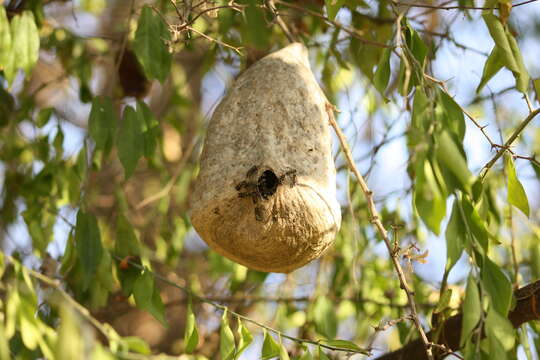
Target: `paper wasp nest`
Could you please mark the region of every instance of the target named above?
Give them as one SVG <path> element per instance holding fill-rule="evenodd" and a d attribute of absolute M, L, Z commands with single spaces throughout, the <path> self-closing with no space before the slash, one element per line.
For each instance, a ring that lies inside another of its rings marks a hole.
<path fill-rule="evenodd" d="M 217 108 L 210 121 L 200 163 L 200 170 L 191 199 L 191 217 L 193 225 L 201 237 L 213 249 L 224 256 L 253 269 L 270 272 L 290 272 L 321 256 L 332 242 L 341 222 L 340 208 L 336 198 L 335 169 L 331 152 L 331 137 L 325 105 L 327 101 L 311 71 L 305 46 L 295 43 L 265 57 L 241 74 Z"/>

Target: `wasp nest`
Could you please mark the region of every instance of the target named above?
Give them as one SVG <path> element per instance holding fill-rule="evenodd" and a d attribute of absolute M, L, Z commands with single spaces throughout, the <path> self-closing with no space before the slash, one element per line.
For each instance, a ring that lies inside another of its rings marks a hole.
<path fill-rule="evenodd" d="M 224 256 L 253 269 L 271 272 L 290 272 L 321 256 L 332 242 L 341 222 L 340 208 L 336 199 L 335 170 L 331 152 L 331 137 L 325 108 L 327 101 L 310 68 L 306 48 L 298 42 L 265 57 L 253 65 L 240 76 L 217 108 L 210 121 L 201 159 L 200 170 L 191 200 L 191 217 L 193 225 L 202 238 L 213 249 Z"/>

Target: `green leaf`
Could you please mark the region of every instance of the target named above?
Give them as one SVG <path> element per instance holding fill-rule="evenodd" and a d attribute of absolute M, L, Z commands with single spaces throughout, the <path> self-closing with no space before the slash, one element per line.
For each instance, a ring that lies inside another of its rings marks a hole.
<path fill-rule="evenodd" d="M 147 77 L 158 79 L 161 83 L 165 80 L 169 73 L 172 60 L 172 56 L 168 49 L 167 41 L 170 41 L 170 35 L 167 26 L 159 16 L 153 12 L 149 6 L 145 5 L 142 9 L 134 39 L 134 51 L 138 59 L 142 66 Z"/>
<path fill-rule="evenodd" d="M 26 10 L 20 15 L 14 16 L 11 23 L 12 47 L 14 63 L 16 67 L 24 70 L 27 75 L 29 75 L 31 70 L 37 62 L 39 55 L 40 40 L 38 30 L 35 23 L 33 13 L 30 11 Z"/>
<path fill-rule="evenodd" d="M 234 358 L 236 350 L 235 346 L 234 337 L 233 333 L 229 325 L 227 311 L 224 311 L 221 319 L 220 340 L 220 345 L 219 349 L 221 357 L 221 360 L 229 360 Z"/>
<path fill-rule="evenodd" d="M 445 91 L 439 91 L 445 113 L 447 118 L 448 126 L 457 136 L 460 141 L 463 141 L 465 134 L 466 127 L 465 122 L 463 111 L 453 98 L 449 96 Z"/>
<path fill-rule="evenodd" d="M 247 5 L 244 11 L 246 19 L 242 30 L 242 34 L 248 44 L 250 44 L 259 49 L 264 49 L 268 47 L 272 29 L 267 24 L 264 11 L 259 6 L 260 2 L 256 0 L 249 0 L 245 2 Z"/>
<path fill-rule="evenodd" d="M 92 106 L 88 121 L 89 133 L 96 145 L 97 149 L 103 150 L 105 154 L 108 154 L 112 146 L 114 138 L 117 120 L 111 100 L 106 97 L 95 97 L 92 103 Z"/>
<path fill-rule="evenodd" d="M 283 344 L 284 343 L 280 343 L 280 352 L 279 359 L 282 360 L 290 360 L 290 358 L 288 352 L 286 348 Z"/>
<path fill-rule="evenodd" d="M 463 306 L 463 316 L 461 338 L 460 342 L 462 346 L 469 340 L 472 332 L 476 327 L 480 321 L 482 309 L 479 294 L 478 287 L 473 277 L 471 275 L 468 277 Z"/>
<path fill-rule="evenodd" d="M 334 20 L 337 14 L 341 7 L 343 7 L 346 1 L 344 0 L 325 0 L 325 4 L 327 15 L 330 20 Z"/>
<path fill-rule="evenodd" d="M 348 349 L 353 351 L 356 352 L 362 353 L 366 353 L 368 351 L 359 347 L 359 346 L 352 342 L 347 340 L 321 340 L 321 343 L 323 343 L 330 346 L 337 347 L 344 349 Z"/>
<path fill-rule="evenodd" d="M 373 81 L 376 88 L 384 98 L 384 93 L 388 83 L 390 76 L 390 61 L 391 49 L 386 47 L 383 52 L 382 56 L 378 64 L 377 69 L 374 75 Z"/>
<path fill-rule="evenodd" d="M 460 203 L 463 210 L 463 221 L 467 224 L 466 229 L 470 230 L 471 234 L 485 252 L 488 250 L 489 240 L 490 235 L 486 227 L 485 221 L 480 218 L 478 212 L 472 204 L 466 197 L 462 197 Z"/>
<path fill-rule="evenodd" d="M 6 334 L 3 322 L 0 322 L 0 358 L 3 359 L 9 359 L 11 358 L 9 346 L 9 338 Z"/>
<path fill-rule="evenodd" d="M 528 200 L 523 186 L 517 177 L 516 171 L 513 160 L 510 156 L 506 156 L 506 170 L 508 179 L 508 203 L 516 207 L 524 213 L 528 218 L 530 213 Z"/>
<path fill-rule="evenodd" d="M 318 346 L 318 359 L 321 360 L 330 360 L 330 358 L 326 355 L 322 349 L 322 347 L 320 346 Z"/>
<path fill-rule="evenodd" d="M 499 343 L 497 347 L 501 349 L 504 354 L 508 351 L 512 350 L 515 344 L 515 331 L 511 323 L 508 318 L 499 312 L 494 309 L 490 308 L 487 313 L 485 324 L 485 330 L 487 334 L 488 339 L 492 338 L 497 340 L 498 344 Z M 491 343 L 490 348 L 491 350 Z"/>
<path fill-rule="evenodd" d="M 149 158 L 154 154 L 157 144 L 157 140 L 159 133 L 159 124 L 152 113 L 149 107 L 141 100 L 137 100 L 137 114 L 139 117 L 139 122 L 142 124 L 144 141 L 144 155 Z"/>
<path fill-rule="evenodd" d="M 450 302 L 452 295 L 452 290 L 451 288 L 447 288 L 439 300 L 436 307 L 434 311 L 435 312 L 439 313 L 445 310 L 448 306 Z"/>
<path fill-rule="evenodd" d="M 145 269 L 135 282 L 133 289 L 133 294 L 138 307 L 147 311 L 154 316 L 157 320 L 161 322 L 163 326 L 167 326 L 167 322 L 165 318 L 165 309 L 151 272 Z"/>
<path fill-rule="evenodd" d="M 466 228 L 458 203 L 458 198 L 454 202 L 451 215 L 445 232 L 447 251 L 447 256 L 446 271 L 450 271 L 459 259 L 462 253 L 466 239 L 464 228 Z"/>
<path fill-rule="evenodd" d="M 430 112 L 431 110 L 431 104 L 422 87 L 417 87 L 415 91 L 411 119 L 411 123 L 409 131 L 407 133 L 407 144 L 409 148 L 411 148 L 417 145 L 425 142 L 426 134 L 424 127 L 427 122 L 426 119 L 432 119 Z"/>
<path fill-rule="evenodd" d="M 513 73 L 516 80 L 516 88 L 522 93 L 526 94 L 529 86 L 530 77 L 528 73 L 524 64 L 523 58 L 517 42 L 513 36 L 507 28 L 506 32 L 510 46 L 518 67 L 518 71 Z"/>
<path fill-rule="evenodd" d="M 75 244 L 78 257 L 83 269 L 82 276 L 82 289 L 86 291 L 96 275 L 98 266 L 100 264 L 103 252 L 103 249 L 100 236 L 100 231 L 98 227 L 96 218 L 91 214 L 86 214 L 81 210 L 78 211 L 75 232 Z"/>
<path fill-rule="evenodd" d="M 154 280 L 152 276 L 148 271 L 144 270 L 137 279 L 134 285 L 133 292 L 134 298 L 137 306 L 142 309 L 147 309 L 151 307 L 153 291 L 154 291 Z"/>
<path fill-rule="evenodd" d="M 263 342 L 261 359 L 263 360 L 267 360 L 279 356 L 281 351 L 280 347 L 276 342 L 272 336 L 265 330 L 264 331 L 264 338 Z"/>
<path fill-rule="evenodd" d="M 193 312 L 192 307 L 191 296 L 189 299 L 186 315 L 186 324 L 184 338 L 185 353 L 190 354 L 195 350 L 197 346 L 199 341 L 198 332 L 196 325 L 196 321 L 195 316 Z"/>
<path fill-rule="evenodd" d="M 42 336 L 37 318 L 34 316 L 35 308 L 27 301 L 23 298 L 21 298 L 21 309 L 19 315 L 19 328 L 23 344 L 29 349 L 31 350 L 35 350 L 41 340 Z"/>
<path fill-rule="evenodd" d="M 149 346 L 144 340 L 139 337 L 135 336 L 128 336 L 122 338 L 122 342 L 128 347 L 128 349 L 134 352 L 145 355 L 149 355 L 151 354 L 151 350 Z"/>
<path fill-rule="evenodd" d="M 480 82 L 476 89 L 476 92 L 479 93 L 491 78 L 496 75 L 499 71 L 504 65 L 504 63 L 497 46 L 495 46 L 492 50 L 486 61 L 484 65 L 482 77 Z"/>
<path fill-rule="evenodd" d="M 437 159 L 440 164 L 445 166 L 458 180 L 463 190 L 469 193 L 473 182 L 473 176 L 469 170 L 464 156 L 461 150 L 447 131 L 443 131 L 438 138 Z"/>
<path fill-rule="evenodd" d="M 408 24 L 405 31 L 406 42 L 409 49 L 415 58 L 418 62 L 421 68 L 423 68 L 425 59 L 428 51 L 428 49 L 421 38 L 415 30 Z"/>
<path fill-rule="evenodd" d="M 12 43 L 11 32 L 8 18 L 4 7 L 0 5 L 0 70 L 4 70 L 11 65 L 12 59 L 11 60 L 12 52 Z"/>
<path fill-rule="evenodd" d="M 504 26 L 498 17 L 490 13 L 484 14 L 482 16 L 488 28 L 489 32 L 495 43 L 498 49 L 502 61 L 507 68 L 513 72 L 520 72 L 510 44 L 508 38 L 507 33 Z"/>
<path fill-rule="evenodd" d="M 440 224 L 446 213 L 446 196 L 442 193 L 429 160 L 425 159 L 418 159 L 416 166 L 416 183 L 414 188 L 413 199 L 414 205 L 421 219 L 430 230 L 436 234 L 440 233 Z"/>
<path fill-rule="evenodd" d="M 328 338 L 335 338 L 337 331 L 337 324 L 336 313 L 334 305 L 327 297 L 323 296 L 319 296 L 316 301 L 313 308 L 313 315 L 317 332 L 318 332 Z"/>
<path fill-rule="evenodd" d="M 144 148 L 144 139 L 142 129 L 143 123 L 141 123 L 141 118 L 130 105 L 124 109 L 124 114 L 121 128 L 118 135 L 117 140 L 118 156 L 124 168 L 125 174 L 125 178 L 127 179 L 132 175 L 143 152 Z"/>
<path fill-rule="evenodd" d="M 313 357 L 311 353 L 307 347 L 305 345 L 303 348 L 303 352 L 299 359 L 297 360 L 313 360 Z"/>
<path fill-rule="evenodd" d="M 513 293 L 512 292 L 512 285 L 506 276 L 500 268 L 487 257 L 485 257 L 484 264 L 482 270 L 482 282 L 487 293 L 490 297 L 493 308 L 503 316 L 507 315 L 509 310 Z"/>
<path fill-rule="evenodd" d="M 239 340 L 238 347 L 234 358 L 237 360 L 244 351 L 251 343 L 253 341 L 253 337 L 249 331 L 244 325 L 240 319 L 238 321 L 238 325 L 237 332 Z"/>
<path fill-rule="evenodd" d="M 536 98 L 537 101 L 540 102 L 540 78 L 538 78 L 533 80 L 533 84 L 535 92 Z"/>
<path fill-rule="evenodd" d="M 123 258 L 129 256 L 136 256 L 140 255 L 140 243 L 134 231 L 132 226 L 124 215 L 120 214 L 117 221 L 116 227 L 115 250 L 115 254 Z"/>
<path fill-rule="evenodd" d="M 58 336 L 55 348 L 55 355 L 57 359 L 75 359 L 80 357 L 80 355 L 84 353 L 84 338 L 82 337 L 78 321 L 71 307 L 64 304 L 60 309 L 61 317 L 60 326 L 58 330 Z"/>

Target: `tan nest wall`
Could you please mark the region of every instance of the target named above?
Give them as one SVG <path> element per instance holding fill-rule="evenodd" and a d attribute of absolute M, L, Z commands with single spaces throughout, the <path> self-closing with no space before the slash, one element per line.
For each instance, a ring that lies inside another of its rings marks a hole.
<path fill-rule="evenodd" d="M 253 65 L 238 78 L 217 108 L 210 121 L 201 159 L 200 170 L 191 199 L 191 220 L 198 233 L 211 248 L 224 256 L 253 269 L 270 272 L 290 272 L 318 257 L 329 247 L 339 229 L 341 220 L 340 208 L 336 199 L 335 170 L 331 152 L 331 136 L 325 108 L 327 101 L 310 69 L 306 47 L 296 42 L 265 57 Z"/>

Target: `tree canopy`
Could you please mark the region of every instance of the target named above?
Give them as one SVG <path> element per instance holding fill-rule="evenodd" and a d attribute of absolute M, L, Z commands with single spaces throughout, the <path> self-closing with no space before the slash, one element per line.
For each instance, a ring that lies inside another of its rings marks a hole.
<path fill-rule="evenodd" d="M 540 68 L 537 61 L 540 14 L 535 0 L 365 1 L 340 0 L 194 1 L 160 0 L 0 0 L 0 359 L 252 359 L 358 359 L 503 359 L 538 358 L 540 306 L 540 162 L 534 157 L 540 150 Z M 189 201 L 208 121 L 215 107 L 237 75 L 259 59 L 295 41 L 307 46 L 313 71 L 332 106 L 328 106 L 328 125 L 334 132 L 334 155 L 343 223 L 332 247 L 319 259 L 288 275 L 254 271 L 228 260 L 209 249 L 191 227 Z"/>

